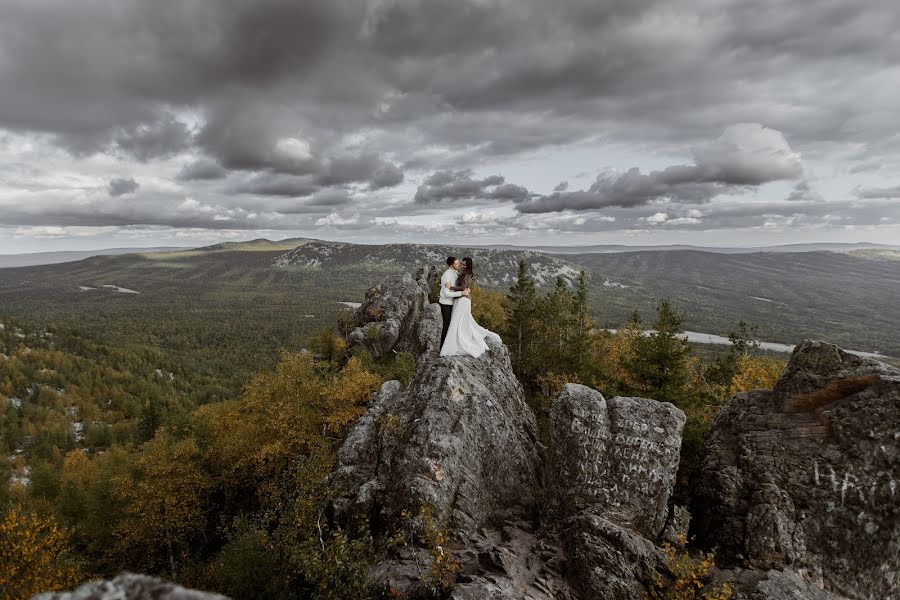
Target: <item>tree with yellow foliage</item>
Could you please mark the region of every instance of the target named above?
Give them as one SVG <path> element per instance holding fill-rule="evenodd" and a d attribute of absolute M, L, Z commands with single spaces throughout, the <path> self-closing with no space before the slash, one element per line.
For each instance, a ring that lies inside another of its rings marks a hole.
<path fill-rule="evenodd" d="M 471 289 L 472 313 L 474 319 L 482 326 L 492 331 L 498 332 L 502 332 L 506 330 L 507 316 L 503 305 L 504 299 L 504 295 L 497 291 L 485 290 L 477 286 L 473 285 Z"/>
<path fill-rule="evenodd" d="M 155 437 L 143 445 L 133 464 L 133 469 L 127 480 L 121 481 L 117 491 L 125 504 L 125 515 L 116 532 L 121 554 L 131 557 L 131 564 L 141 564 L 156 570 L 161 560 L 167 561 L 170 575 L 175 577 L 181 559 L 187 554 L 193 538 L 202 532 L 206 526 L 204 503 L 211 484 L 210 479 L 199 463 L 200 451 L 194 438 L 176 440 L 164 429 L 160 429 Z"/>
<path fill-rule="evenodd" d="M 66 534 L 51 516 L 43 516 L 19 507 L 9 509 L 0 522 L 0 600 L 20 600 L 41 592 L 61 590 L 75 586 L 82 580 L 82 576 L 70 553 Z"/>

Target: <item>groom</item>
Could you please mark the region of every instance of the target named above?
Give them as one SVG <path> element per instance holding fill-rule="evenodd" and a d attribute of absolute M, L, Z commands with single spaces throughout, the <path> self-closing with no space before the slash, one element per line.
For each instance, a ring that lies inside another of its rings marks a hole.
<path fill-rule="evenodd" d="M 441 311 L 443 323 L 440 346 L 443 346 L 449 326 L 451 318 L 454 299 L 464 295 L 469 297 L 469 291 L 452 291 L 448 289 L 446 284 L 450 283 L 451 286 L 456 285 L 460 265 L 456 257 L 450 256 L 447 260 L 448 269 L 443 273 L 440 283 L 440 290 L 439 303 Z"/>

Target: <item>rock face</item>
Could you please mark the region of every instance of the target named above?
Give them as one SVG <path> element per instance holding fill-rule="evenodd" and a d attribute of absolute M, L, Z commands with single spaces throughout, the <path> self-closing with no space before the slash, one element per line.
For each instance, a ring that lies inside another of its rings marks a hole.
<path fill-rule="evenodd" d="M 850 598 L 899 598 L 900 592 L 900 370 L 846 352 L 831 344 L 808 340 L 797 346 L 784 372 L 772 391 L 757 390 L 738 395 L 722 409 L 707 434 L 698 485 L 694 495 L 692 529 L 702 543 L 719 546 L 718 558 L 738 567 L 763 570 L 789 567 L 821 582 L 823 588 Z"/>
<path fill-rule="evenodd" d="M 493 534 L 483 528 L 491 525 L 526 524 L 536 508 L 540 497 L 539 445 L 534 415 L 525 402 L 522 387 L 513 374 L 506 346 L 493 342 L 481 357 L 438 357 L 441 321 L 438 306 L 427 304 L 427 292 L 433 272 L 421 271 L 415 280 L 409 277 L 395 278 L 371 289 L 357 314 L 362 332 L 369 326 L 370 307 L 384 306 L 392 324 L 386 330 L 400 332 L 393 345 L 383 344 L 381 353 L 405 347 L 417 354 L 416 374 L 404 390 L 397 381 L 386 382 L 372 400 L 368 412 L 356 423 L 338 453 L 338 464 L 330 479 L 338 493 L 332 507 L 335 521 L 352 528 L 368 522 L 376 533 L 402 524 L 404 510 L 415 519 L 423 502 L 431 506 L 436 521 L 447 526 L 462 549 L 477 547 L 479 538 L 484 544 Z M 403 591 L 416 585 L 409 568 L 417 556 L 408 556 L 378 567 L 377 575 Z M 372 348 L 363 337 L 352 335 L 350 342 Z M 479 585 L 475 572 L 469 573 L 469 588 Z M 486 556 L 471 556 L 476 562 Z M 532 579 L 541 576 L 538 567 Z"/>
<path fill-rule="evenodd" d="M 561 520 L 559 527 L 573 585 L 583 598 L 641 598 L 645 590 L 644 581 L 664 564 L 665 557 L 655 543 L 669 515 L 668 499 L 674 486 L 685 414 L 671 404 L 643 398 L 617 397 L 607 400 L 596 390 L 579 384 L 567 384 L 550 407 L 549 442 L 546 482 L 548 511 Z"/>
<path fill-rule="evenodd" d="M 436 339 L 420 330 L 419 326 L 422 322 L 440 318 L 439 309 L 428 302 L 429 283 L 436 273 L 436 269 L 420 270 L 415 281 L 407 274 L 393 276 L 381 284 L 367 290 L 365 300 L 355 313 L 360 324 L 348 337 L 348 343 L 354 346 L 362 346 L 378 357 L 391 350 L 410 351 L 416 354 L 425 354 L 427 350 L 435 348 L 439 342 L 439 333 Z"/>
<path fill-rule="evenodd" d="M 617 397 L 607 400 L 597 390 L 578 384 L 567 384 L 552 404 L 550 409 L 548 488 L 553 492 L 549 504 L 560 514 L 570 514 L 586 508 L 620 526 L 629 528 L 650 539 L 655 539 L 664 526 L 669 511 L 668 500 L 674 486 L 685 416 L 683 412 L 671 404 L 643 398 Z"/>
<path fill-rule="evenodd" d="M 520 384 L 512 375 L 506 346 L 493 343 L 482 357 L 420 357 L 416 375 L 405 390 L 395 381 L 386 382 L 338 453 L 339 466 L 333 479 L 345 493 L 335 507 L 338 521 L 357 514 L 378 523 L 395 522 L 404 508 L 417 514 L 420 501 L 426 501 L 436 510 L 435 515 L 459 535 L 475 534 L 494 511 L 519 506 L 526 513 L 533 508 L 538 481 L 537 433 L 534 418 L 524 399 Z"/>
<path fill-rule="evenodd" d="M 31 600 L 144 600 L 150 598 L 161 600 L 229 600 L 226 596 L 192 590 L 152 577 L 124 572 L 111 580 L 90 582 L 83 585 L 71 592 L 42 593 L 35 596 Z"/>

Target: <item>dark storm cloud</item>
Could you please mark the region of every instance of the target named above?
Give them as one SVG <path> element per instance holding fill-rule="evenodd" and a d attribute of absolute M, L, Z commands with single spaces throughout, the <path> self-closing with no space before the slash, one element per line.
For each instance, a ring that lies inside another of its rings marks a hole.
<path fill-rule="evenodd" d="M 0 77 L 5 91 L 0 106 L 0 123 L 58 134 L 73 146 L 91 146 L 117 128 L 159 117 L 157 110 L 161 103 L 192 104 L 217 94 L 227 93 L 228 86 L 265 86 L 298 76 L 320 60 L 345 23 L 346 1 L 315 2 L 218 0 L 186 3 L 121 0 L 112 11 L 106 2 L 33 2 L 13 0 L 0 5 L 0 46 L 8 59 L 0 63 Z"/>
<path fill-rule="evenodd" d="M 185 4 L 124 0 L 111 12 L 104 3 L 28 2 L 19 0 L 0 6 L 0 47 L 8 58 L 0 67 L 5 97 L 0 101 L 0 124 L 58 134 L 72 147 L 92 148 L 112 139 L 115 129 L 137 123 L 162 131 L 173 117 L 160 106 L 200 108 L 206 120 L 200 143 L 219 152 L 224 164 L 271 165 L 272 131 L 247 148 L 230 151 L 229 144 L 242 145 L 240 136 L 216 137 L 221 128 L 255 129 L 261 120 L 279 121 L 281 135 L 304 124 L 321 143 L 325 131 L 348 132 L 371 122 L 373 112 L 397 123 L 424 125 L 424 135 L 443 144 L 454 122 L 483 118 L 485 129 L 456 128 L 467 144 L 490 139 L 493 152 L 513 152 L 548 144 L 551 131 L 564 131 L 565 140 L 578 139 L 619 122 L 641 127 L 621 127 L 620 135 L 643 137 L 695 136 L 739 120 L 757 120 L 785 130 L 792 124 L 805 139 L 847 137 L 840 125 L 867 111 L 837 72 L 859 77 L 858 65 L 889 65 L 900 53 L 890 34 L 900 26 L 898 13 L 888 1 L 852 5 L 775 2 L 761 8 L 734 2 L 709 7 L 695 2 L 573 0 L 549 5 L 539 0 L 389 0 L 376 2 L 263 0 L 256 2 L 209 0 Z M 513 119 L 485 119 L 493 111 L 509 117 L 539 114 L 548 131 L 539 137 L 518 135 L 526 125 Z M 826 64 L 830 72 L 827 83 L 840 82 L 833 95 L 809 94 Z M 897 116 L 888 109 L 864 125 L 869 134 Z"/>
<path fill-rule="evenodd" d="M 140 187 L 137 181 L 132 178 L 113 178 L 108 184 L 108 194 L 112 197 L 116 197 L 135 192 Z"/>
<path fill-rule="evenodd" d="M 487 200 L 505 200 L 520 201 L 528 197 L 528 191 L 522 186 L 504 183 L 506 179 L 499 175 L 493 175 L 480 179 L 474 178 L 472 169 L 454 171 L 448 170 L 438 171 L 427 177 L 418 188 L 414 198 L 414 203 L 423 204 L 445 201 L 472 200 L 476 199 Z"/>
<path fill-rule="evenodd" d="M 718 195 L 779 180 L 794 179 L 803 174 L 803 165 L 798 155 L 794 153 L 780 132 L 751 123 L 730 126 L 716 141 L 694 150 L 695 164 L 674 166 L 644 174 L 636 166 L 617 176 L 601 174 L 587 190 L 573 191 L 558 191 L 519 203 L 517 207 L 520 212 L 537 213 L 567 210 L 589 210 L 614 206 L 626 207 L 643 205 L 659 199 L 666 199 L 678 203 L 705 203 Z"/>
<path fill-rule="evenodd" d="M 124 127 L 114 135 L 113 142 L 117 149 L 141 161 L 171 156 L 190 147 L 192 140 L 192 135 L 185 124 L 177 120 L 174 116 L 166 114 L 157 121 Z"/>
<path fill-rule="evenodd" d="M 315 207 L 335 207 L 345 205 L 351 202 L 351 198 L 349 194 L 346 190 L 336 189 L 326 189 L 314 194 L 309 201 L 308 206 Z"/>
<path fill-rule="evenodd" d="M 404 179 L 404 172 L 397 166 L 390 163 L 386 163 L 375 169 L 370 178 L 370 189 L 374 190 L 393 187 L 400 184 Z"/>

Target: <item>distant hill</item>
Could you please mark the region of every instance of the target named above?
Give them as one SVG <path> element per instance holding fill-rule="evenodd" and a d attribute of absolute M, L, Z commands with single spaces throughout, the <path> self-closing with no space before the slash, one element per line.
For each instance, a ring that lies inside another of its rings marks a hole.
<path fill-rule="evenodd" d="M 900 356 L 900 313 L 896 305 L 900 294 L 900 270 L 896 261 L 863 259 L 856 253 L 819 252 L 728 254 L 684 250 L 568 255 L 567 259 L 591 272 L 625 284 L 626 288 L 605 291 L 597 303 L 600 311 L 619 318 L 635 307 L 644 313 L 649 302 L 661 297 L 672 298 L 680 310 L 687 312 L 685 328 L 714 333 L 728 332 L 739 319 L 758 325 L 763 339 L 796 344 L 801 337 L 835 340 L 854 350 L 875 351 L 892 356 Z"/>
<path fill-rule="evenodd" d="M 866 243 L 813 243 L 755 247 L 710 247 L 687 245 L 664 245 L 642 246 L 616 245 L 558 246 L 537 246 L 528 248 L 541 252 L 553 254 L 619 253 L 626 252 L 686 250 L 724 254 L 742 254 L 764 252 L 775 252 L 779 253 L 792 252 L 818 252 L 822 251 L 841 252 L 851 252 L 867 250 L 889 250 L 900 251 L 900 246 Z M 509 245 L 489 246 L 490 248 L 516 250 L 525 248 Z"/>
<path fill-rule="evenodd" d="M 40 326 L 54 321 L 95 328 L 124 341 L 134 339 L 168 348 L 181 360 L 194 361 L 201 352 L 212 365 L 228 352 L 241 352 L 248 367 L 261 367 L 274 357 L 277 346 L 303 347 L 314 332 L 333 324 L 343 302 L 360 302 L 367 287 L 381 281 L 388 272 L 405 272 L 425 264 L 443 265 L 447 254 L 474 257 L 479 285 L 506 293 L 514 279 L 518 258 L 525 259 L 537 282 L 550 287 L 558 276 L 571 283 L 585 269 L 592 313 L 604 327 L 618 328 L 637 309 L 649 324 L 660 299 L 668 298 L 686 315 L 685 330 L 728 336 L 740 319 L 759 326 L 759 337 L 766 341 L 795 345 L 805 338 L 825 339 L 852 350 L 876 352 L 900 358 L 900 314 L 895 305 L 900 293 L 900 269 L 896 260 L 873 259 L 872 252 L 766 252 L 731 254 L 683 250 L 551 255 L 534 251 L 411 244 L 361 245 L 298 239 L 274 241 L 256 240 L 168 252 L 145 252 L 94 257 L 71 263 L 0 269 L 0 314 L 39 321 Z M 225 338 L 236 341 L 227 349 L 218 346 Z"/>
<path fill-rule="evenodd" d="M 183 250 L 188 247 L 153 247 L 151 248 L 113 248 L 93 250 L 26 253 L 22 254 L 0 254 L 0 268 L 19 267 L 27 266 L 52 264 L 77 261 L 94 256 L 126 254 L 148 252 L 167 252 Z"/>
<path fill-rule="evenodd" d="M 77 251 L 43 252 L 19 254 L 0 254 L 0 268 L 20 267 L 53 264 L 77 261 L 96 256 L 108 256 L 126 254 L 139 254 L 151 259 L 185 257 L 186 253 L 201 252 L 246 251 L 283 251 L 292 249 L 309 240 L 302 238 L 291 238 L 275 241 L 261 238 L 247 241 L 224 242 L 202 247 L 182 246 L 119 248 Z"/>
<path fill-rule="evenodd" d="M 572 286 L 577 280 L 580 271 L 570 263 L 553 256 L 529 250 L 501 250 L 486 248 L 469 248 L 413 244 L 364 245 L 321 241 L 311 241 L 275 259 L 274 264 L 279 267 L 297 267 L 312 268 L 330 271 L 352 267 L 368 269 L 376 273 L 380 271 L 414 271 L 417 267 L 428 264 L 445 265 L 447 256 L 471 256 L 476 266 L 476 278 L 480 286 L 494 288 L 507 288 L 513 284 L 520 259 L 526 260 L 530 274 L 539 286 L 553 285 L 559 276 Z"/>

